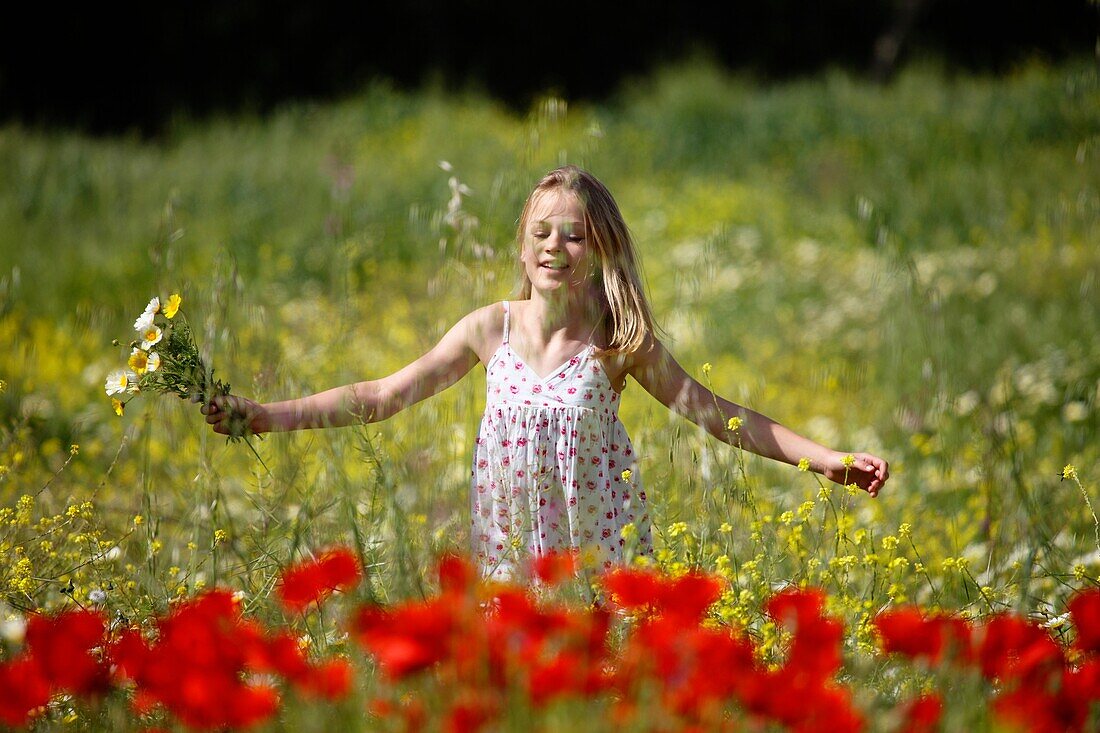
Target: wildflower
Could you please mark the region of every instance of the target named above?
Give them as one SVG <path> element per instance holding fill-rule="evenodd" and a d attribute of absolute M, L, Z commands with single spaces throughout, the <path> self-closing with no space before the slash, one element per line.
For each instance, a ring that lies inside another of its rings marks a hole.
<path fill-rule="evenodd" d="M 176 315 L 182 302 L 182 297 L 178 294 L 172 294 L 163 308 L 163 313 L 167 319 L 172 319 Z"/>
<path fill-rule="evenodd" d="M 105 383 L 105 391 L 108 396 L 125 393 L 130 383 L 132 373 L 125 370 L 120 369 L 111 372 L 108 376 Z"/>
<path fill-rule="evenodd" d="M 728 534 L 732 532 L 732 526 L 727 522 L 723 522 L 718 531 L 724 534 Z"/>
<path fill-rule="evenodd" d="M 1073 464 L 1067 464 L 1063 469 L 1061 474 L 1062 480 L 1069 479 L 1073 480 L 1077 480 L 1078 476 L 1076 468 Z"/>
<path fill-rule="evenodd" d="M 808 472 L 810 469 L 810 460 L 805 457 L 801 457 L 797 465 L 798 470 L 802 472 Z"/>
<path fill-rule="evenodd" d="M 727 429 L 732 432 L 738 431 L 743 424 L 743 419 L 739 417 L 731 417 L 727 422 Z"/>
<path fill-rule="evenodd" d="M 157 352 L 149 352 L 147 359 L 146 371 L 150 373 L 156 371 L 161 366 L 161 358 Z"/>
<path fill-rule="evenodd" d="M 228 539 L 228 535 L 226 531 L 222 529 L 218 529 L 214 531 L 213 540 L 213 544 L 216 546 L 220 544 Z"/>
<path fill-rule="evenodd" d="M 90 591 L 88 595 L 88 599 L 91 603 L 98 604 L 104 602 L 106 598 L 106 592 L 97 588 Z"/>
<path fill-rule="evenodd" d="M 1083 580 L 1087 577 L 1087 570 L 1085 565 L 1078 563 L 1073 566 L 1073 571 L 1074 579 L 1079 582 Z"/>
<path fill-rule="evenodd" d="M 277 588 L 277 593 L 284 606 L 291 611 L 301 611 L 313 603 L 320 603 L 333 591 L 352 587 L 358 583 L 362 576 L 356 557 L 348 550 L 340 547 L 324 552 L 320 557 L 297 564 L 286 569 Z"/>
<path fill-rule="evenodd" d="M 846 469 L 849 469 L 853 467 L 855 463 L 855 458 L 852 454 L 848 454 L 841 459 L 841 462 Z"/>
<path fill-rule="evenodd" d="M 71 456 L 76 456 L 79 452 L 79 445 L 74 443 L 70 445 L 69 451 Z"/>
<path fill-rule="evenodd" d="M 673 523 L 668 528 L 668 533 L 671 538 L 675 538 L 688 532 L 688 524 L 682 521 Z"/>
<path fill-rule="evenodd" d="M 144 516 L 139 514 L 134 516 L 133 521 L 134 526 L 141 526 L 144 522 Z"/>
<path fill-rule="evenodd" d="M 887 536 L 882 539 L 882 547 L 884 551 L 890 551 L 895 550 L 898 544 L 898 540 L 896 536 Z"/>
<path fill-rule="evenodd" d="M 0 394 L 2 394 L 5 390 L 6 392 L 7 385 L 6 381 L 2 380 L 0 380 Z"/>
<path fill-rule="evenodd" d="M 702 371 L 704 375 L 709 375 L 713 366 L 709 362 L 705 362 L 702 366 Z"/>
<path fill-rule="evenodd" d="M 115 414 L 119 416 L 123 416 L 124 410 L 124 405 L 121 401 L 116 398 L 112 398 L 112 407 Z"/>
<path fill-rule="evenodd" d="M 151 325 L 140 333 L 142 339 L 141 348 L 147 350 L 162 340 L 163 336 L 162 330 L 157 325 Z"/>
<path fill-rule="evenodd" d="M 531 563 L 532 575 L 547 585 L 555 585 L 573 575 L 576 571 L 576 552 L 559 552 L 551 551 L 534 557 Z"/>
<path fill-rule="evenodd" d="M 128 366 L 138 375 L 144 374 L 147 369 L 149 361 L 149 354 L 142 349 L 135 347 L 132 352 L 128 360 Z"/>
<path fill-rule="evenodd" d="M 904 522 L 899 525 L 898 531 L 898 535 L 901 537 L 907 538 L 911 536 L 911 524 L 907 522 Z"/>
<path fill-rule="evenodd" d="M 624 481 L 629 482 L 633 472 L 629 469 L 624 469 L 621 474 L 621 479 Z"/>

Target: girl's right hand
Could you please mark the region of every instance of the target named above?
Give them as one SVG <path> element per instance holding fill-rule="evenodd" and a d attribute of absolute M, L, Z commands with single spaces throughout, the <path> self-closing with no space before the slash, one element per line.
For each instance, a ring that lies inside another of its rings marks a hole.
<path fill-rule="evenodd" d="M 232 395 L 217 395 L 208 403 L 202 405 L 200 411 L 216 433 L 233 437 L 242 437 L 246 434 L 258 434 L 270 431 L 270 419 L 267 411 L 263 405 L 249 399 Z"/>

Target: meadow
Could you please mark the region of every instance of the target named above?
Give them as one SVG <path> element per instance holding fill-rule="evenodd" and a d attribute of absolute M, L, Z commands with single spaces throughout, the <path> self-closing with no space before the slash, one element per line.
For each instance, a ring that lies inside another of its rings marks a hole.
<path fill-rule="evenodd" d="M 208 430 L 194 404 L 143 394 L 116 417 L 102 385 L 107 374 L 125 364 L 134 319 L 151 299 L 176 293 L 205 357 L 234 392 L 260 399 L 286 398 L 392 372 L 428 349 L 464 312 L 511 295 L 517 282 L 514 228 L 524 197 L 542 172 L 567 161 L 593 170 L 615 194 L 638 242 L 656 316 L 679 363 L 715 390 L 834 448 L 874 451 L 890 460 L 892 479 L 876 500 L 721 445 L 629 383 L 622 408 L 655 518 L 655 567 L 674 578 L 698 570 L 721 580 L 706 623 L 748 635 L 762 664 L 780 664 L 792 636 L 765 606 L 783 588 L 821 588 L 827 613 L 843 622 L 841 679 L 870 730 L 901 730 L 897 706 L 928 689 L 944 689 L 944 730 L 992 730 L 999 724 L 973 696 L 994 694 L 997 685 L 884 655 L 873 621 L 880 612 L 914 605 L 978 622 L 1004 612 L 1026 618 L 1066 646 L 1075 642 L 1066 604 L 1074 594 L 1100 586 L 1097 460 L 1100 456 L 1100 86 L 1095 65 L 1027 66 L 1000 78 L 960 76 L 932 67 L 913 67 L 884 87 L 837 73 L 769 86 L 694 63 L 634 81 L 605 103 L 583 106 L 547 96 L 522 116 L 474 93 L 399 92 L 380 82 L 339 103 L 289 105 L 269 115 L 174 121 L 154 140 L 0 128 L 0 618 L 5 659 L 18 653 L 28 616 L 75 607 L 100 609 L 115 628 L 150 620 L 213 587 L 236 592 L 244 614 L 293 633 L 316 659 L 347 655 L 358 669 L 348 696 L 335 703 L 287 694 L 285 706 L 261 730 L 401 729 L 409 720 L 363 710 L 368 700 L 440 699 L 438 684 L 387 678 L 349 638 L 353 603 L 415 603 L 438 593 L 437 558 L 467 551 L 469 463 L 485 394 L 481 367 L 450 390 L 382 423 L 229 443 Z M 281 569 L 333 547 L 352 548 L 364 579 L 335 601 L 294 614 L 276 598 Z M 123 691 L 91 703 L 62 695 L 27 725 L 94 730 L 182 725 L 162 710 L 133 714 Z M 489 729 L 569 730 L 577 715 L 604 714 L 608 704 L 577 695 L 543 708 L 513 707 Z M 574 580 L 548 595 L 577 609 L 592 604 L 590 583 Z M 677 729 L 676 719 L 631 717 L 626 730 Z"/>

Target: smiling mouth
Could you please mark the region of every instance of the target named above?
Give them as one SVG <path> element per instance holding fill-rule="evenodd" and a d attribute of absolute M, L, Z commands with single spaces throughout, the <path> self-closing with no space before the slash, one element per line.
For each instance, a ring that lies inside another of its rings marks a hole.
<path fill-rule="evenodd" d="M 542 263 L 539 268 L 555 271 L 562 271 L 567 269 L 567 264 Z"/>

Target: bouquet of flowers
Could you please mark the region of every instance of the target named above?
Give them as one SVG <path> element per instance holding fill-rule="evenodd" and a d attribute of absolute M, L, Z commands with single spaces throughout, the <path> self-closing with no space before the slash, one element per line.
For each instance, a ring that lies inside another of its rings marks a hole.
<path fill-rule="evenodd" d="M 131 350 L 125 368 L 112 371 L 106 379 L 105 390 L 117 415 L 122 416 L 128 403 L 143 392 L 175 394 L 181 398 L 208 404 L 215 396 L 230 394 L 230 385 L 214 377 L 214 370 L 206 366 L 197 347 L 192 330 L 180 310 L 182 299 L 179 294 L 173 294 L 162 304 L 160 297 L 153 297 L 133 325 L 137 336 L 128 344 Z M 230 440 L 239 440 L 247 434 L 247 422 L 243 416 L 232 416 Z M 119 345 L 117 338 L 113 343 Z"/>

